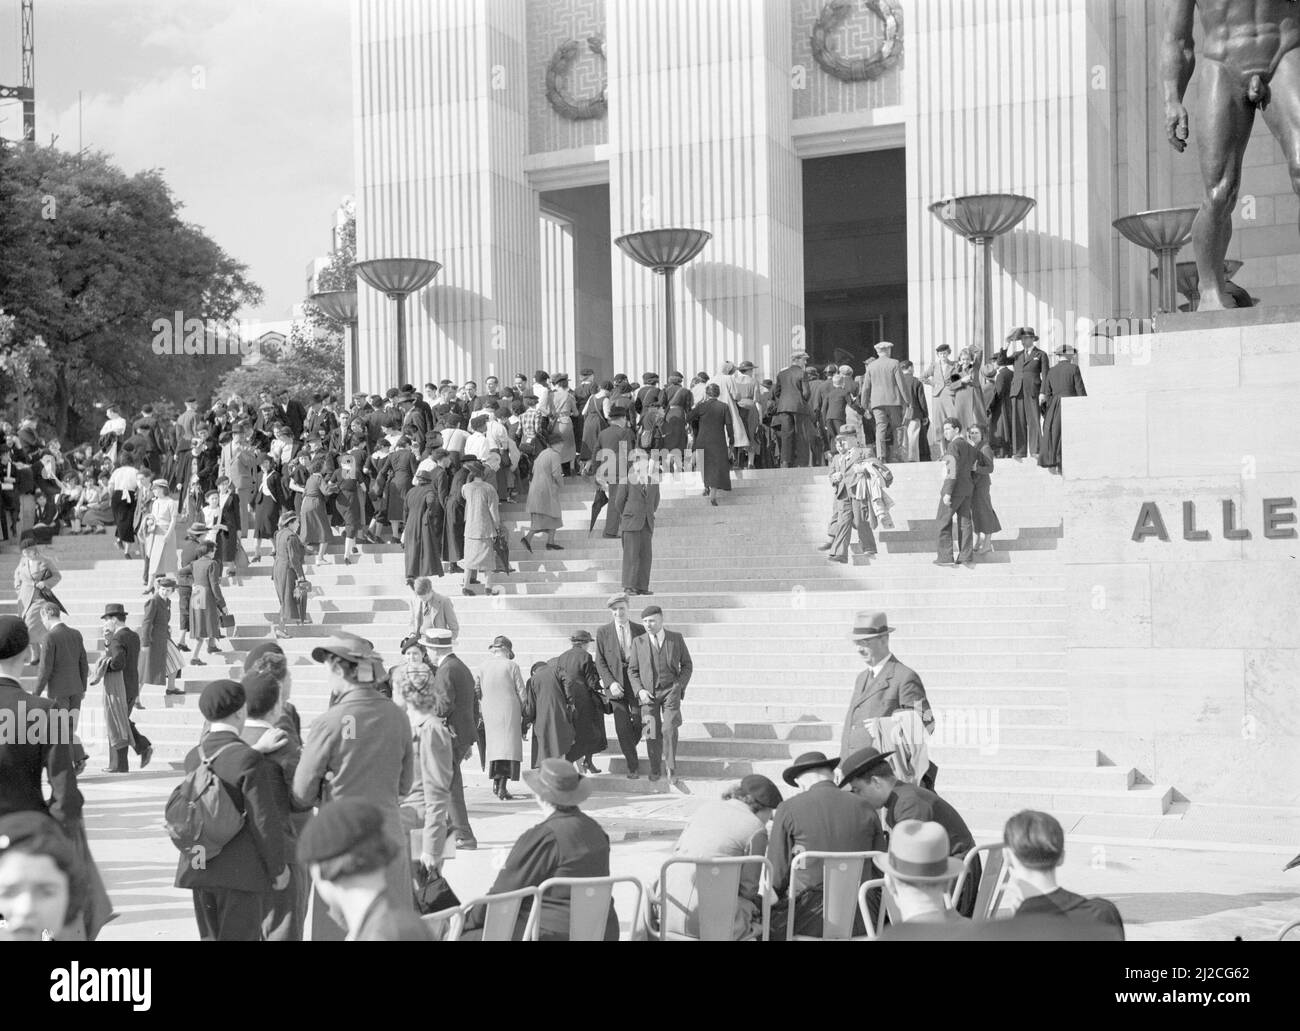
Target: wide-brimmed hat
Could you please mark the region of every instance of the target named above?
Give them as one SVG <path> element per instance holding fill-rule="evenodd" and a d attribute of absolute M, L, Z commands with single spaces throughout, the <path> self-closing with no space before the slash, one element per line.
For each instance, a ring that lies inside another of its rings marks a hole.
<path fill-rule="evenodd" d="M 191 524 L 186 532 L 189 534 L 206 534 L 209 529 L 210 529 L 207 523 L 200 521 L 196 521 Z"/>
<path fill-rule="evenodd" d="M 373 658 L 373 643 L 356 635 L 344 632 L 336 632 L 311 651 L 312 660 L 321 664 L 330 654 L 352 662 L 359 662 L 365 659 Z"/>
<path fill-rule="evenodd" d="M 740 372 L 747 372 L 751 371 L 755 368 L 754 363 L 744 359 L 737 367 Z"/>
<path fill-rule="evenodd" d="M 127 617 L 127 613 L 122 604 L 118 603 L 109 603 L 106 607 L 100 619 L 113 618 L 119 618 L 125 620 Z"/>
<path fill-rule="evenodd" d="M 842 759 L 839 766 L 841 786 L 847 786 L 851 780 L 856 777 L 866 775 L 875 767 L 883 765 L 887 771 L 893 772 L 887 758 L 893 754 L 893 750 L 883 753 L 871 746 L 867 746 L 852 753 Z"/>
<path fill-rule="evenodd" d="M 1031 327 L 1021 326 L 1023 327 L 1017 327 L 1010 332 L 1006 338 L 1006 342 L 1010 343 L 1021 340 L 1028 339 L 1036 340 L 1039 339 L 1035 330 Z"/>
<path fill-rule="evenodd" d="M 882 872 L 903 881 L 920 884 L 938 884 L 953 880 L 961 874 L 964 865 L 962 861 L 949 855 L 950 845 L 948 834 L 940 824 L 932 821 L 904 820 L 895 825 L 890 834 L 888 855 L 877 861 Z"/>
<path fill-rule="evenodd" d="M 796 779 L 799 775 L 812 770 L 824 768 L 831 769 L 839 763 L 839 758 L 829 758 L 821 751 L 813 751 L 798 756 L 792 765 L 783 771 L 782 778 L 789 786 L 796 786 Z"/>
<path fill-rule="evenodd" d="M 525 771 L 522 776 L 525 782 L 540 800 L 558 806 L 571 806 L 579 804 L 589 796 L 593 788 L 591 780 L 580 775 L 571 762 L 556 758 L 549 758 L 542 761 L 538 769 Z"/>
<path fill-rule="evenodd" d="M 300 521 L 300 517 L 295 513 L 291 511 L 282 514 L 279 519 L 278 526 L 282 528 L 292 523 Z"/>
<path fill-rule="evenodd" d="M 177 581 L 171 577 L 163 576 L 165 577 L 159 577 L 155 582 L 155 586 L 161 588 L 173 588 L 177 586 Z"/>
<path fill-rule="evenodd" d="M 1063 343 L 1056 348 L 1055 353 L 1057 355 L 1066 355 L 1073 356 L 1078 354 L 1077 349 L 1068 343 Z"/>
<path fill-rule="evenodd" d="M 888 624 L 886 613 L 882 611 L 860 611 L 856 614 L 851 634 L 852 640 L 858 640 L 869 639 L 893 632 L 896 629 Z"/>

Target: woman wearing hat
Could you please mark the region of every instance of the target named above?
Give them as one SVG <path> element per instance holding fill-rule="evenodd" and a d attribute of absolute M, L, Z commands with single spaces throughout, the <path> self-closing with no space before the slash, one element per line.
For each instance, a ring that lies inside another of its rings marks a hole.
<path fill-rule="evenodd" d="M 322 564 L 330 562 L 326 554 L 326 548 L 334 543 L 334 537 L 327 513 L 327 499 L 336 489 L 329 479 L 323 459 L 312 463 L 304 489 L 300 517 L 301 521 L 302 543 L 308 547 L 317 546 L 316 562 Z"/>
<path fill-rule="evenodd" d="M 718 505 L 717 495 L 720 490 L 730 492 L 730 450 L 731 446 L 744 447 L 734 436 L 732 411 L 721 401 L 719 383 L 715 380 L 705 386 L 705 399 L 693 409 L 690 419 L 696 450 L 703 452 L 702 476 L 705 494 L 713 507 Z"/>
<path fill-rule="evenodd" d="M 560 494 L 564 477 L 559 451 L 563 441 L 559 434 L 552 433 L 548 440 L 548 446 L 540 452 L 534 460 L 527 502 L 527 508 L 530 520 L 530 529 L 521 537 L 521 542 L 528 551 L 532 552 L 532 538 L 539 534 L 546 535 L 546 550 L 562 550 L 561 546 L 555 543 L 555 531 L 562 527 L 562 504 Z"/>
<path fill-rule="evenodd" d="M 281 472 L 275 458 L 267 453 L 260 458 L 259 469 L 254 488 L 254 536 L 251 563 L 260 563 L 262 540 L 273 540 L 278 530 L 280 512 L 284 501 Z"/>
<path fill-rule="evenodd" d="M 583 425 L 580 458 L 586 468 L 593 468 L 597 460 L 599 448 L 598 438 L 600 434 L 609 424 L 606 412 L 606 403 L 613 391 L 613 381 L 603 381 L 595 392 L 588 398 L 582 411 Z"/>
<path fill-rule="evenodd" d="M 485 470 L 481 463 L 471 461 L 465 464 L 466 480 L 461 490 L 464 507 L 465 528 L 464 533 L 464 552 L 461 562 L 464 571 L 463 594 L 471 596 L 475 593 L 470 586 L 476 582 L 477 574 L 482 571 L 486 595 L 494 593 L 492 581 L 497 558 L 494 541 L 502 532 L 498 495 L 495 486 L 485 477 Z"/>
<path fill-rule="evenodd" d="M 1061 404 L 1063 398 L 1087 396 L 1080 369 L 1074 362 L 1077 351 L 1068 344 L 1063 344 L 1057 348 L 1058 363 L 1048 371 L 1043 383 L 1043 391 L 1045 398 L 1045 411 L 1038 459 L 1039 465 L 1057 474 L 1061 472 L 1062 417 Z"/>
<path fill-rule="evenodd" d="M 577 403 L 569 387 L 569 378 L 567 374 L 561 373 L 553 378 L 551 398 L 552 416 L 552 428 L 561 438 L 558 452 L 563 471 L 567 475 L 572 474 L 577 454 L 573 421 L 579 413 Z"/>
<path fill-rule="evenodd" d="M 157 577 L 174 575 L 178 569 L 176 535 L 178 507 L 165 479 L 159 478 L 151 481 L 152 497 L 144 519 L 145 581 L 146 587 Z"/>
<path fill-rule="evenodd" d="M 673 849 L 673 857 L 732 857 L 765 855 L 768 842 L 767 827 L 783 797 L 773 781 L 763 776 L 751 774 L 725 792 L 719 800 L 707 802 L 694 811 Z M 659 932 L 696 937 L 700 936 L 699 901 L 696 883 L 696 867 L 683 864 L 670 867 L 667 887 L 668 917 L 652 909 Z M 742 867 L 733 923 L 733 940 L 748 938 L 761 912 L 760 878 L 761 864 L 753 864 Z M 650 888 L 650 900 L 658 900 L 659 889 L 657 884 Z"/>
<path fill-rule="evenodd" d="M 300 593 L 299 584 L 304 578 L 303 564 L 306 551 L 299 533 L 299 517 L 290 511 L 281 514 L 273 545 L 273 560 L 272 577 L 280 606 L 278 622 L 274 629 L 276 638 L 285 638 L 289 636 L 287 625 L 290 620 L 299 625 L 306 622 L 306 597 Z"/>
<path fill-rule="evenodd" d="M 583 628 L 570 636 L 571 647 L 552 661 L 563 688 L 573 708 L 572 720 L 575 738 L 565 755 L 580 772 L 595 774 L 602 772 L 594 764 L 594 755 L 604 751 L 608 746 L 605 724 L 606 706 L 612 713 L 612 707 L 603 694 L 599 673 L 593 658 L 588 649 L 594 638 Z"/>
<path fill-rule="evenodd" d="M 972 497 L 971 516 L 974 528 L 976 554 L 987 554 L 993 551 L 991 536 L 1002 529 L 1000 522 L 991 502 L 991 475 L 995 467 L 993 452 L 982 428 L 978 426 L 971 426 L 967 431 L 967 438 L 978 454 L 972 473 L 974 488 Z"/>
<path fill-rule="evenodd" d="M 15 568 L 13 580 L 14 588 L 17 592 L 19 608 L 28 630 L 31 652 L 30 665 L 39 665 L 41 657 L 41 648 L 47 636 L 47 631 L 40 615 L 41 605 L 46 601 L 59 602 L 51 591 L 61 580 L 61 574 L 52 558 L 46 556 L 38 546 L 35 534 L 25 530 L 20 537 L 21 556 Z"/>
<path fill-rule="evenodd" d="M 228 607 L 220 586 L 219 566 L 215 556 L 215 545 L 210 541 L 202 541 L 199 547 L 199 554 L 189 571 L 192 579 L 190 609 L 190 627 L 196 642 L 201 637 L 207 639 L 207 653 L 219 655 L 220 649 L 216 641 L 221 635 L 220 619 Z M 196 652 L 191 661 L 191 665 L 203 665 Z"/>
<path fill-rule="evenodd" d="M 511 800 L 506 784 L 519 779 L 522 756 L 522 712 L 527 696 L 521 670 L 515 661 L 511 641 L 505 636 L 496 636 L 489 648 L 489 657 L 475 674 L 475 694 L 479 698 L 485 735 L 486 757 L 495 796 L 504 801 Z"/>
<path fill-rule="evenodd" d="M 361 553 L 356 543 L 363 530 L 364 522 L 361 503 L 362 489 L 358 476 L 356 457 L 349 451 L 339 456 L 339 464 L 334 476 L 337 487 L 335 498 L 336 510 L 343 525 L 344 542 L 343 551 L 343 565 L 351 564 L 351 558 Z"/>
<path fill-rule="evenodd" d="M 418 460 L 411 450 L 411 443 L 409 438 L 399 433 L 390 452 L 380 480 L 380 486 L 383 493 L 385 514 L 395 540 L 401 540 L 405 499 L 413 484 Z"/>
<path fill-rule="evenodd" d="M 151 594 L 145 603 L 140 632 L 139 680 L 141 685 L 165 685 L 165 694 L 185 694 L 175 687 L 174 676 L 181 669 L 180 654 L 170 638 L 170 631 L 172 607 L 171 600 L 178 583 L 171 576 L 162 576 L 155 580 Z"/>
<path fill-rule="evenodd" d="M 610 846 L 608 837 L 597 822 L 580 811 L 579 805 L 591 794 L 592 782 L 578 773 L 571 764 L 559 759 L 546 759 L 539 769 L 524 772 L 523 777 L 544 816 L 542 822 L 522 833 L 511 850 L 488 894 L 500 894 L 540 884 L 553 877 L 609 877 Z M 568 941 L 570 914 L 570 897 L 568 889 L 547 891 L 538 921 L 539 941 Z M 474 940 L 481 937 L 486 907 L 478 906 L 467 912 L 462 940 Z M 619 921 L 612 901 L 606 919 L 604 941 L 618 941 Z M 525 901 L 519 912 L 513 939 L 521 940 L 530 915 L 531 902 Z"/>

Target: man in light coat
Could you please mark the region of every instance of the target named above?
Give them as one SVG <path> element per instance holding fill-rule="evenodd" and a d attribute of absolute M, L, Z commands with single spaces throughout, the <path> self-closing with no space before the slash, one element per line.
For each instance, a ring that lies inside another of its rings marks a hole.
<path fill-rule="evenodd" d="M 867 365 L 863 377 L 860 399 L 863 410 L 870 412 L 874 420 L 876 452 L 885 462 L 892 459 L 891 447 L 895 431 L 911 418 L 911 406 L 900 362 L 891 357 L 892 342 L 882 341 L 876 345 L 877 359 Z"/>

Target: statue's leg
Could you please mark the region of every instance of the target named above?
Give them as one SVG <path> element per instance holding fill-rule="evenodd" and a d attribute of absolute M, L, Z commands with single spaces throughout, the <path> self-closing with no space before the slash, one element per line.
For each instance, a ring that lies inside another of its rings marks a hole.
<path fill-rule="evenodd" d="M 1231 218 L 1238 199 L 1243 157 L 1254 120 L 1254 107 L 1246 100 L 1244 83 L 1220 63 L 1211 59 L 1204 59 L 1197 64 L 1204 98 L 1195 132 L 1206 193 L 1193 225 L 1192 239 L 1199 276 L 1200 311 L 1232 307 L 1236 304 L 1227 292 L 1223 266 L 1232 229 Z"/>
<path fill-rule="evenodd" d="M 1300 49 L 1293 49 L 1283 57 L 1271 84 L 1272 100 L 1264 112 L 1265 121 L 1281 146 L 1288 168 L 1293 190 L 1300 196 Z"/>

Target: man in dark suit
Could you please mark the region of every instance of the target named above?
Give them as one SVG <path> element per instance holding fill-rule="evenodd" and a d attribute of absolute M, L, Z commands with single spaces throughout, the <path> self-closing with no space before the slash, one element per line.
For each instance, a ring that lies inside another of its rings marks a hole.
<path fill-rule="evenodd" d="M 305 428 L 306 416 L 306 411 L 301 402 L 291 396 L 289 390 L 281 389 L 277 396 L 277 413 L 280 417 L 290 428 L 295 437 L 300 437 Z M 313 394 L 313 401 L 317 400 Z"/>
<path fill-rule="evenodd" d="M 76 781 L 70 721 L 61 719 L 54 702 L 25 692 L 20 683 L 29 642 L 28 630 L 22 618 L 11 615 L 0 615 L 0 725 L 16 728 L 33 726 L 31 716 L 39 711 L 51 733 L 40 735 L 0 735 L 0 816 L 23 811 L 34 811 L 49 815 L 67 829 L 81 820 L 83 800 Z M 51 798 L 47 802 L 42 783 L 43 774 L 48 780 Z"/>
<path fill-rule="evenodd" d="M 185 772 L 193 772 L 205 758 L 235 807 L 245 815 L 242 827 L 213 857 L 180 853 L 174 887 L 190 890 L 201 941 L 262 941 L 264 914 L 273 892 L 282 891 L 290 884 L 289 856 L 284 827 L 287 816 L 275 804 L 277 768 L 241 739 L 246 717 L 244 689 L 232 680 L 211 681 L 202 692 L 198 708 L 210 725 L 198 746 L 185 757 Z"/>
<path fill-rule="evenodd" d="M 651 769 L 650 780 L 657 781 L 663 769 L 671 786 L 679 786 L 676 777 L 676 754 L 678 731 L 682 722 L 681 707 L 693 670 L 691 658 L 681 633 L 664 630 L 662 609 L 658 606 L 649 606 L 641 611 L 646 633 L 633 639 L 627 677 L 642 707 L 642 717 Z"/>
<path fill-rule="evenodd" d="M 909 360 L 905 360 L 900 363 L 905 392 L 906 401 L 911 410 L 911 419 L 905 422 L 903 430 L 906 447 L 903 452 L 903 461 L 930 461 L 929 430 L 930 422 L 926 386 L 915 376 L 913 363 Z M 913 446 L 910 430 L 916 423 L 916 440 Z"/>
<path fill-rule="evenodd" d="M 1008 336 L 1008 342 L 1021 341 L 1025 347 L 1014 359 L 1010 392 L 1012 404 L 1012 426 L 1014 437 L 1014 456 L 1019 458 L 1038 453 L 1040 444 L 1041 410 L 1044 403 L 1043 382 L 1049 367 L 1049 358 L 1037 346 L 1038 336 L 1033 328 L 1021 327 Z"/>
<path fill-rule="evenodd" d="M 886 839 L 875 810 L 853 796 L 837 789 L 832 772 L 839 760 L 815 751 L 800 756 L 783 774 L 784 781 L 801 792 L 782 802 L 774 813 L 766 855 L 773 867 L 772 889 L 779 898 L 771 912 L 771 939 L 785 941 L 790 905 L 795 907 L 795 934 L 820 937 L 823 930 L 823 863 L 815 860 L 798 873 L 798 884 L 793 883 L 792 863 L 795 852 L 812 851 L 842 852 L 885 851 Z M 862 882 L 878 876 L 872 863 L 866 861 L 862 868 Z M 854 913 L 854 935 L 866 934 L 860 913 Z"/>
<path fill-rule="evenodd" d="M 774 413 L 772 417 L 772 424 L 779 437 L 781 468 L 806 465 L 805 456 L 808 441 L 797 441 L 799 428 L 808 418 L 808 388 L 804 370 L 808 355 L 803 350 L 792 353 L 791 365 L 778 373 L 773 388 Z"/>
<path fill-rule="evenodd" d="M 933 733 L 934 718 L 922 681 L 917 673 L 893 657 L 890 645 L 891 628 L 884 612 L 858 612 L 851 636 L 867 667 L 857 677 L 846 715 L 842 733 L 841 754 L 846 756 L 872 743 L 871 721 L 891 716 L 901 711 L 918 711 L 926 733 Z M 923 783 L 932 788 L 938 767 L 931 763 L 929 770 L 922 778 Z"/>
<path fill-rule="evenodd" d="M 653 458 L 636 462 L 629 471 L 620 528 L 622 543 L 622 578 L 624 591 L 630 595 L 650 595 L 649 585 L 653 555 L 652 548 L 655 515 L 660 499 L 658 482 L 652 482 L 657 476 Z"/>
<path fill-rule="evenodd" d="M 609 598 L 606 606 L 612 610 L 612 619 L 598 629 L 596 635 L 596 665 L 604 689 L 611 698 L 617 738 L 627 766 L 627 779 L 634 780 L 639 778 L 638 744 L 642 733 L 640 705 L 629 680 L 628 667 L 633 642 L 645 633 L 644 626 L 629 619 L 629 598 L 621 592 Z"/>
<path fill-rule="evenodd" d="M 421 637 L 428 661 L 435 669 L 434 689 L 443 691 L 454 706 L 449 721 L 455 737 L 454 771 L 451 787 L 451 830 L 455 834 L 458 849 L 472 850 L 477 848 L 477 841 L 468 817 L 461 766 L 477 740 L 477 707 L 474 674 L 453 652 L 453 633 L 450 629 L 432 628 L 424 631 Z"/>
<path fill-rule="evenodd" d="M 974 539 L 972 515 L 972 503 L 974 488 L 973 471 L 979 459 L 979 452 L 965 439 L 960 422 L 954 416 L 944 419 L 943 434 L 946 445 L 944 458 L 946 473 L 936 518 L 939 524 L 938 552 L 935 564 L 941 566 L 954 566 L 953 549 L 953 524 L 956 520 L 959 548 L 956 563 L 969 568 L 974 568 L 973 555 Z"/>
<path fill-rule="evenodd" d="M 89 677 L 88 660 L 82 636 L 79 631 L 65 623 L 59 605 L 53 602 L 44 602 L 40 614 L 48 634 L 46 644 L 43 648 L 34 694 L 40 696 L 46 693 L 56 708 L 79 716 Z M 83 769 L 86 756 L 81 741 L 73 742 L 74 761 L 79 771 Z"/>
<path fill-rule="evenodd" d="M 892 752 L 882 753 L 870 745 L 846 757 L 842 765 L 841 784 L 868 804 L 874 810 L 884 809 L 887 826 L 894 828 L 906 820 L 938 823 L 946 831 L 952 858 L 963 859 L 976 844 L 967 824 L 954 807 L 930 789 L 898 779 L 888 759 Z M 977 856 L 972 862 L 962 893 L 955 907 L 962 916 L 969 917 L 973 914 L 982 866 Z"/>
<path fill-rule="evenodd" d="M 631 462 L 631 455 L 635 447 L 635 435 L 628 423 L 628 409 L 625 402 L 617 402 L 610 405 L 609 425 L 598 434 L 596 459 L 597 479 L 604 482 L 608 501 L 603 536 L 607 538 L 618 538 L 627 489 L 626 474 Z"/>
<path fill-rule="evenodd" d="M 141 770 L 148 765 L 152 757 L 152 747 L 149 739 L 139 732 L 129 715 L 139 704 L 139 662 L 141 645 L 139 636 L 126 625 L 126 612 L 121 604 L 109 604 L 101 618 L 105 642 L 105 670 L 122 673 L 124 685 L 130 742 L 129 748 L 139 754 Z M 128 745 L 114 749 L 110 765 L 104 772 L 128 772 Z"/>

